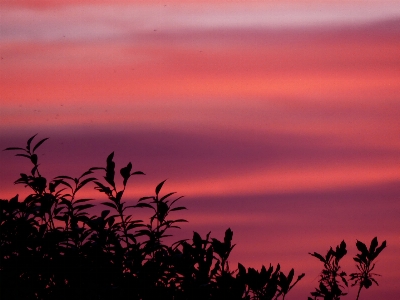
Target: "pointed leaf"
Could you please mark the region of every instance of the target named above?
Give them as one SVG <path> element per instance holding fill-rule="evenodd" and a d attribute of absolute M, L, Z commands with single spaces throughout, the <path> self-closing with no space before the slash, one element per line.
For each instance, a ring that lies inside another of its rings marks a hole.
<path fill-rule="evenodd" d="M 115 189 L 114 177 L 115 175 L 115 164 L 113 160 L 114 154 L 114 152 L 112 152 L 107 158 L 106 174 L 105 178 L 108 183 Z"/>
<path fill-rule="evenodd" d="M 104 220 L 106 217 L 110 212 L 110 210 L 104 210 L 101 212 L 101 216 Z"/>
<path fill-rule="evenodd" d="M 67 182 L 63 180 L 60 180 L 59 183 L 64 185 L 68 187 L 72 190 L 73 189 L 71 185 Z"/>
<path fill-rule="evenodd" d="M 144 202 L 140 203 L 138 203 L 138 204 L 134 206 L 136 207 L 147 207 L 152 209 L 155 210 L 155 208 L 149 204 L 147 203 L 142 203 Z"/>
<path fill-rule="evenodd" d="M 177 192 L 171 192 L 173 193 L 169 193 L 165 195 L 161 198 L 160 197 L 160 201 L 162 201 L 172 195 L 176 193 Z"/>
<path fill-rule="evenodd" d="M 45 138 L 43 139 L 36 144 L 33 149 L 32 153 L 34 153 L 37 148 L 42 144 L 44 144 L 42 143 L 50 138 Z"/>
<path fill-rule="evenodd" d="M 91 198 L 85 198 L 83 199 L 76 200 L 74 203 L 76 204 L 79 203 L 83 203 L 88 201 L 95 200 Z"/>
<path fill-rule="evenodd" d="M 172 223 L 181 222 L 189 222 L 187 220 L 183 219 L 178 219 L 171 222 L 174 222 Z"/>
<path fill-rule="evenodd" d="M 101 204 L 108 206 L 112 208 L 117 209 L 116 205 L 114 203 L 106 202 L 102 202 Z"/>
<path fill-rule="evenodd" d="M 146 197 L 143 197 L 138 200 L 139 202 L 142 201 L 149 199 L 154 199 L 154 197 L 150 196 Z"/>
<path fill-rule="evenodd" d="M 26 150 L 27 149 L 30 153 L 30 146 L 32 141 L 35 137 L 37 134 L 35 134 L 35 135 L 28 139 L 27 144 Z"/>
<path fill-rule="evenodd" d="M 155 190 L 156 195 L 158 196 L 159 193 L 166 180 L 163 181 L 157 185 L 157 186 Z"/>
<path fill-rule="evenodd" d="M 131 175 L 144 175 L 146 174 L 140 171 L 136 171 L 136 172 L 131 173 Z"/>
<path fill-rule="evenodd" d="M 13 150 L 21 150 L 26 151 L 26 149 L 18 147 L 9 147 L 5 149 L 2 151 Z"/>
<path fill-rule="evenodd" d="M 246 270 L 244 266 L 240 263 L 238 263 L 238 272 L 240 276 L 245 276 L 246 274 Z"/>
<path fill-rule="evenodd" d="M 170 212 L 175 211 L 188 209 L 186 207 L 180 206 L 182 207 L 177 207 L 170 209 Z"/>
<path fill-rule="evenodd" d="M 53 179 L 68 179 L 73 180 L 75 179 L 69 176 L 58 176 Z"/>
<path fill-rule="evenodd" d="M 85 172 L 78 178 L 80 179 L 85 176 L 91 174 L 92 174 L 94 173 L 90 170 L 89 170 Z"/>
<path fill-rule="evenodd" d="M 74 210 L 80 211 L 83 210 L 96 206 L 92 204 L 84 204 L 82 205 L 78 205 L 74 207 Z"/>
<path fill-rule="evenodd" d="M 294 274 L 294 269 L 292 268 L 289 273 L 287 278 L 288 284 L 289 286 L 291 282 L 292 282 Z"/>
<path fill-rule="evenodd" d="M 96 180 L 97 180 L 96 178 L 92 177 L 90 178 L 88 178 L 79 183 L 79 184 L 76 190 L 78 190 L 88 183 L 89 182 Z"/>
<path fill-rule="evenodd" d="M 29 158 L 30 160 L 31 156 L 30 155 L 24 154 L 17 154 L 14 156 L 19 156 Z"/>
<path fill-rule="evenodd" d="M 373 254 L 373 259 L 375 259 L 386 246 L 386 239 L 378 248 L 377 247 L 374 256 Z"/>
<path fill-rule="evenodd" d="M 371 242 L 370 245 L 369 251 L 371 254 L 374 253 L 375 250 L 378 245 L 378 242 L 377 237 L 374 237 Z"/>

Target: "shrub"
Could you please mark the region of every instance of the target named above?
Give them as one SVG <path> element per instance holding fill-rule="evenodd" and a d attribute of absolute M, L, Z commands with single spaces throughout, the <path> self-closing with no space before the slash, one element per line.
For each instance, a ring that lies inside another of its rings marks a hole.
<path fill-rule="evenodd" d="M 139 171 L 133 172 L 131 163 L 120 169 L 122 179 L 122 189 L 118 190 L 115 181 L 114 152 L 107 157 L 105 167 L 92 167 L 77 178 L 64 175 L 58 176 L 49 182 L 40 172 L 38 158 L 35 152 L 48 138 L 42 139 L 33 146 L 34 135 L 28 140 L 26 148 L 14 147 L 5 149 L 19 152 L 15 155 L 27 158 L 33 166 L 29 174 L 21 173 L 15 184 L 23 184 L 33 192 L 20 202 L 17 195 L 9 200 L 0 200 L 0 244 L 1 248 L 0 287 L 2 299 L 172 299 L 176 300 L 191 299 L 284 299 L 291 289 L 303 278 L 304 273 L 295 278 L 293 268 L 286 276 L 278 266 L 261 267 L 260 271 L 245 267 L 239 263 L 237 268 L 231 269 L 228 256 L 236 245 L 232 244 L 233 232 L 228 227 L 222 240 L 211 238 L 209 232 L 204 238 L 195 232 L 190 240 L 180 240 L 168 245 L 164 242 L 171 228 L 178 228 L 186 219 L 171 219 L 170 212 L 184 210 L 185 206 L 177 206 L 177 201 L 182 197 L 175 197 L 175 193 L 161 194 L 165 181 L 156 186 L 154 195 L 141 198 L 133 205 L 129 205 L 123 198 L 128 180 L 133 176 L 145 174 Z M 91 198 L 79 198 L 79 192 L 87 185 L 94 185 L 94 189 L 106 196 L 108 200 L 99 204 L 108 207 L 98 215 L 89 213 L 89 209 L 98 204 Z M 133 219 L 132 210 L 145 208 L 151 212 L 149 222 Z M 366 287 L 367 282 L 364 275 L 353 277 Z"/>
<path fill-rule="evenodd" d="M 310 294 L 316 299 L 321 298 L 325 300 L 339 300 L 341 296 L 348 295 L 341 290 L 344 288 L 343 284 L 348 288 L 348 282 L 346 278 L 346 272 L 342 271 L 339 262 L 347 253 L 346 244 L 343 240 L 340 245 L 336 246 L 336 251 L 330 248 L 325 256 L 315 252 L 309 254 L 317 258 L 325 265 L 320 275 L 319 286 L 315 291 Z M 350 275 L 350 280 L 353 281 L 352 286 L 358 286 L 357 300 L 359 299 L 360 293 L 363 287 L 367 290 L 373 283 L 378 284 L 374 277 L 380 275 L 372 272 L 376 265 L 372 263 L 386 246 L 386 240 L 378 247 L 378 240 L 376 236 L 372 240 L 369 248 L 363 243 L 359 241 L 356 242 L 356 247 L 360 252 L 353 259 L 357 264 L 358 272 L 352 273 Z M 314 300 L 310 296 L 308 300 Z"/>

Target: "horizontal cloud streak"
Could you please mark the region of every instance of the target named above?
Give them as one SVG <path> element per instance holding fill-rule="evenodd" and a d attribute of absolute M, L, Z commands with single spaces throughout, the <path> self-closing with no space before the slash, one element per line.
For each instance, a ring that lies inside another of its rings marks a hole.
<path fill-rule="evenodd" d="M 226 4 L 217 3 L 207 6 L 191 3 L 166 5 L 161 4 L 97 4 L 80 2 L 81 4 L 67 2 L 63 5 L 41 9 L 33 9 L 29 6 L 25 8 L 12 6 L 2 12 L 2 29 L 0 37 L 3 40 L 41 41 L 45 42 L 56 41 L 63 37 L 67 40 L 85 42 L 101 39 L 114 42 L 119 38 L 124 37 L 128 34 L 141 33 L 155 30 L 175 31 L 184 28 L 188 29 L 259 28 L 290 28 L 302 26 L 330 26 L 348 24 L 361 24 L 378 20 L 395 18 L 400 16 L 400 8 L 392 1 L 388 1 L 385 6 L 382 2 L 370 3 L 360 6 L 353 3 L 321 3 L 317 2 L 313 4 L 291 3 L 234 3 Z"/>

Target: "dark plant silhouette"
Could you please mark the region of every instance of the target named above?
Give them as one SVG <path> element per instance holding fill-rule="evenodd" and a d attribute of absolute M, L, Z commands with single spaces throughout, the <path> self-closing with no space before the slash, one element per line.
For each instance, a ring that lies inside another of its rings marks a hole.
<path fill-rule="evenodd" d="M 324 264 L 324 268 L 321 273 L 319 283 L 319 288 L 316 288 L 316 291 L 310 294 L 316 298 L 313 299 L 322 298 L 327 300 L 330 299 L 335 300 L 340 299 L 341 296 L 344 296 L 348 293 L 343 293 L 342 289 L 343 287 L 341 283 L 342 282 L 347 288 L 348 284 L 346 278 L 345 279 L 346 274 L 341 268 L 339 264 L 340 260 L 347 254 L 346 244 L 343 240 L 337 248 L 336 246 L 336 251 L 331 247 L 325 256 L 315 252 L 309 254 L 319 259 Z M 342 281 L 337 280 L 339 279 Z"/>
<path fill-rule="evenodd" d="M 319 286 L 315 291 L 310 293 L 314 298 L 308 297 L 309 300 L 321 298 L 325 300 L 339 300 L 341 296 L 348 295 L 341 290 L 344 288 L 343 284 L 348 288 L 348 282 L 346 278 L 346 272 L 342 271 L 339 262 L 347 253 L 346 244 L 343 240 L 338 247 L 337 245 L 335 250 L 330 248 L 325 256 L 315 252 L 309 254 L 317 258 L 325 265 L 320 275 Z M 386 240 L 378 248 L 378 241 L 376 236 L 371 242 L 369 249 L 367 247 L 364 243 L 357 241 L 356 246 L 360 253 L 353 258 L 357 263 L 358 272 L 350 274 L 350 280 L 353 281 L 352 286 L 358 285 L 359 287 L 356 300 L 358 300 L 360 295 L 361 290 L 364 286 L 367 290 L 371 286 L 374 281 L 378 286 L 378 282 L 374 279 L 374 276 L 381 276 L 372 272 L 375 266 L 372 262 L 381 252 L 386 246 Z"/>
<path fill-rule="evenodd" d="M 372 272 L 375 267 L 375 263 L 372 263 L 386 246 L 386 240 L 378 247 L 379 244 L 376 236 L 371 242 L 368 250 L 367 246 L 363 242 L 357 241 L 356 245 L 360 253 L 356 255 L 353 259 L 357 264 L 356 266 L 359 272 L 350 274 L 350 279 L 355 282 L 351 285 L 353 286 L 358 285 L 359 287 L 357 295 L 357 299 L 359 299 L 360 293 L 362 288 L 364 287 L 367 289 L 371 286 L 373 282 L 377 285 L 379 285 L 377 281 L 374 278 L 374 276 L 379 276 L 381 275 Z"/>
<path fill-rule="evenodd" d="M 170 230 L 187 220 L 170 218 L 173 213 L 187 208 L 175 205 L 181 197 L 175 197 L 175 193 L 161 194 L 166 180 L 158 184 L 155 189 L 155 195 L 141 198 L 134 205 L 129 205 L 123 198 L 128 180 L 135 175 L 144 175 L 141 171 L 132 172 L 132 163 L 120 169 L 122 180 L 121 189 L 116 185 L 115 174 L 114 152 L 107 157 L 105 167 L 92 167 L 77 177 L 62 175 L 48 181 L 39 171 L 38 155 L 34 153 L 48 138 L 42 139 L 32 147 L 34 136 L 29 139 L 25 148 L 13 147 L 5 149 L 19 152 L 15 155 L 27 158 L 34 165 L 29 174 L 21 173 L 15 184 L 22 184 L 31 189 L 32 193 L 19 202 L 18 195 L 9 200 L 0 200 L 0 290 L 2 299 L 172 299 L 176 300 L 193 299 L 258 299 L 262 300 L 284 299 L 290 290 L 304 277 L 303 273 L 295 279 L 293 269 L 286 275 L 277 267 L 262 268 L 258 271 L 252 268 L 247 269 L 239 263 L 237 269 L 230 269 L 229 256 L 234 247 L 232 243 L 233 233 L 231 229 L 226 230 L 223 240 L 211 238 L 209 232 L 204 239 L 195 231 L 191 240 L 179 240 L 168 246 L 163 239 L 170 235 Z M 108 207 L 98 215 L 88 212 L 97 205 L 93 198 L 80 198 L 80 190 L 94 184 L 94 189 L 106 196 L 108 200 L 100 204 Z M 136 218 L 135 213 L 144 208 L 150 210 L 149 223 Z M 371 279 L 373 266 L 367 265 L 367 277 L 355 277 L 361 285 L 367 287 L 367 278 Z M 369 256 L 366 262 L 374 260 Z M 364 257 L 360 257 L 360 261 L 364 262 Z"/>

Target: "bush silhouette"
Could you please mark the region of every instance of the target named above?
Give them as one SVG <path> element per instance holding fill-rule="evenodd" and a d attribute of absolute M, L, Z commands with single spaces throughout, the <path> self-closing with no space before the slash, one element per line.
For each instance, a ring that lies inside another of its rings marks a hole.
<path fill-rule="evenodd" d="M 155 189 L 155 195 L 141 198 L 133 205 L 129 205 L 122 199 L 130 176 L 145 174 L 139 171 L 133 173 L 131 163 L 119 170 L 122 177 L 122 189 L 118 190 L 115 181 L 114 152 L 107 157 L 105 167 L 92 167 L 77 178 L 61 175 L 49 181 L 41 175 L 36 151 L 48 138 L 40 140 L 36 145 L 31 145 L 36 135 L 28 140 L 25 148 L 13 147 L 5 149 L 18 151 L 17 155 L 29 159 L 33 166 L 29 175 L 22 173 L 15 183 L 24 185 L 33 191 L 21 202 L 17 196 L 9 200 L 1 200 L 0 240 L 1 244 L 1 299 L 175 299 L 283 299 L 304 274 L 295 279 L 293 268 L 287 276 L 280 270 L 280 266 L 266 268 L 262 266 L 261 271 L 244 267 L 240 262 L 235 270 L 230 268 L 228 258 L 235 245 L 232 244 L 233 232 L 228 228 L 222 240 L 210 237 L 210 233 L 204 238 L 194 231 L 192 240 L 181 240 L 169 245 L 164 244 L 164 238 L 169 236 L 169 229 L 174 228 L 187 220 L 170 218 L 170 212 L 187 209 L 183 206 L 177 206 L 177 201 L 182 197 L 175 197 L 175 193 L 161 194 L 165 181 L 158 184 Z M 108 208 L 99 214 L 89 214 L 88 210 L 95 206 L 93 199 L 79 198 L 79 190 L 90 184 L 109 199 L 100 204 Z M 152 211 L 148 223 L 132 218 L 131 210 L 144 208 Z M 104 180 L 97 179 L 101 174 Z"/>
<path fill-rule="evenodd" d="M 280 269 L 280 265 L 266 267 L 262 266 L 260 271 L 253 268 L 246 268 L 240 263 L 233 269 L 229 264 L 229 256 L 234 247 L 232 230 L 228 228 L 222 240 L 212 238 L 209 233 L 203 238 L 195 231 L 191 239 L 180 240 L 168 245 L 164 241 L 172 228 L 179 228 L 180 223 L 188 222 L 184 219 L 171 219 L 170 213 L 187 209 L 177 204 L 181 197 L 176 197 L 175 193 L 162 193 L 165 180 L 156 186 L 154 195 L 141 198 L 132 206 L 123 200 L 127 183 L 132 176 L 145 174 L 140 171 L 132 172 L 132 163 L 120 169 L 122 180 L 122 189 L 118 190 L 115 178 L 114 152 L 107 157 L 105 167 L 92 167 L 77 178 L 61 175 L 50 181 L 40 174 L 38 157 L 35 152 L 48 138 L 42 139 L 33 146 L 34 135 L 28 140 L 26 147 L 13 147 L 5 149 L 19 152 L 15 155 L 27 158 L 33 166 L 29 174 L 21 173 L 15 184 L 23 184 L 33 192 L 20 202 L 17 195 L 9 200 L 0 200 L 0 244 L 1 248 L 0 283 L 1 299 L 169 299 L 174 300 L 195 299 L 232 299 L 261 300 L 284 299 L 291 289 L 303 278 L 304 274 L 295 277 L 293 268 L 286 276 Z M 325 257 L 317 253 L 311 254 L 323 262 L 325 269 L 322 273 L 319 287 L 312 294 L 314 298 L 337 299 L 344 294 L 336 277 L 341 278 L 347 287 L 346 273 L 339 273 L 339 260 L 347 253 L 343 242 L 335 251 L 330 249 Z M 355 258 L 360 272 L 349 275 L 355 284 L 359 286 L 358 297 L 362 288 L 368 288 L 375 281 L 372 262 L 386 245 L 385 241 L 379 248 L 376 237 L 368 250 L 362 242 L 357 242 L 357 248 L 362 252 Z M 80 198 L 80 191 L 87 185 L 93 185 L 95 189 L 109 200 L 99 203 L 92 198 Z M 134 219 L 132 212 L 138 209 L 147 209 L 150 213 L 149 222 Z M 98 215 L 89 212 L 95 205 L 102 205 L 105 209 Z"/>
<path fill-rule="evenodd" d="M 319 287 L 315 289 L 315 291 L 310 294 L 316 299 L 321 298 L 325 300 L 339 300 L 341 296 L 348 295 L 341 290 L 344 288 L 343 284 L 348 288 L 348 282 L 346 278 L 346 272 L 342 271 L 339 262 L 347 253 L 346 244 L 343 240 L 340 245 L 336 246 L 336 251 L 330 248 L 325 256 L 315 252 L 309 254 L 320 260 L 324 264 L 324 268 L 321 273 L 319 283 Z M 374 277 L 380 275 L 372 272 L 375 267 L 373 261 L 381 252 L 386 246 L 386 240 L 379 247 L 377 236 L 372 240 L 369 248 L 363 243 L 359 241 L 356 242 L 356 247 L 361 252 L 352 259 L 357 263 L 358 272 L 350 274 L 350 280 L 353 281 L 352 286 L 358 286 L 357 300 L 359 299 L 362 288 L 368 289 L 374 282 L 377 286 L 379 284 Z M 307 299 L 311 300 L 314 299 L 310 297 Z"/>

